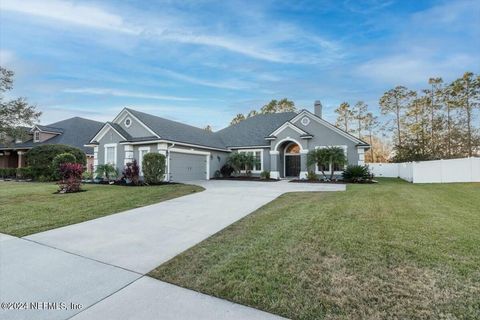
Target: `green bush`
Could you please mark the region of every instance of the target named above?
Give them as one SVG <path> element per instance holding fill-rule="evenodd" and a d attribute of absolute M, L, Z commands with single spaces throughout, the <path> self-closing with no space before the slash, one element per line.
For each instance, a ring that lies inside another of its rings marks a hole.
<path fill-rule="evenodd" d="M 82 175 L 82 179 L 85 180 L 93 180 L 93 172 L 91 171 L 84 171 Z"/>
<path fill-rule="evenodd" d="M 314 171 L 310 170 L 311 171 L 308 171 L 306 179 L 310 181 L 314 181 L 318 180 L 318 176 L 317 175 Z"/>
<path fill-rule="evenodd" d="M 60 179 L 60 167 L 62 164 L 69 163 L 75 163 L 77 162 L 75 156 L 70 153 L 63 153 L 55 156 L 52 162 L 52 168 L 53 176 L 56 180 Z"/>
<path fill-rule="evenodd" d="M 27 165 L 32 168 L 33 175 L 35 179 L 39 179 L 42 175 L 42 179 L 48 180 L 52 180 L 56 177 L 52 166 L 53 159 L 58 155 L 64 153 L 68 153 L 72 154 L 75 158 L 77 163 L 84 165 L 86 165 L 86 155 L 81 149 L 67 145 L 55 144 L 49 145 L 43 145 L 37 146 L 33 148 L 27 152 L 26 157 Z"/>
<path fill-rule="evenodd" d="M 344 171 L 342 174 L 343 179 L 352 182 L 363 182 L 370 181 L 373 177 L 374 176 L 370 173 L 369 168 L 367 165 L 361 166 L 363 165 L 349 165 Z"/>
<path fill-rule="evenodd" d="M 0 168 L 0 178 L 5 179 L 11 178 L 15 178 L 16 174 L 16 168 Z"/>
<path fill-rule="evenodd" d="M 229 163 L 225 164 L 221 167 L 220 172 L 222 176 L 222 177 L 227 178 L 231 176 L 235 170 Z"/>
<path fill-rule="evenodd" d="M 164 155 L 159 153 L 148 153 L 144 155 L 142 163 L 142 169 L 145 182 L 149 184 L 157 184 L 163 181 L 165 175 L 166 159 Z"/>
<path fill-rule="evenodd" d="M 33 177 L 33 172 L 32 168 L 28 167 L 24 167 L 20 168 L 17 168 L 16 171 L 16 177 L 19 179 L 32 179 Z"/>
<path fill-rule="evenodd" d="M 260 174 L 260 178 L 265 180 L 270 179 L 270 171 L 262 171 Z"/>

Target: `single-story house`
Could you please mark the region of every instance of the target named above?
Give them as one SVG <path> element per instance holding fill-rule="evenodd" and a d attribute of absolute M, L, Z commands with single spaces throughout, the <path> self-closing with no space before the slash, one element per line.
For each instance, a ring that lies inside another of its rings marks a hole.
<path fill-rule="evenodd" d="M 105 123 L 78 117 L 74 117 L 47 125 L 36 125 L 31 128 L 23 128 L 27 131 L 26 138 L 22 140 L 18 139 L 7 145 L 0 144 L 0 168 L 19 168 L 25 166 L 25 155 L 27 151 L 38 145 L 51 144 L 64 144 L 79 148 L 85 152 L 87 156 L 87 168 L 90 168 L 93 163 L 93 148 L 85 146 Z"/>
<path fill-rule="evenodd" d="M 337 146 L 342 148 L 346 154 L 349 164 L 363 164 L 365 151 L 370 147 L 367 143 L 333 125 L 322 118 L 322 104 L 318 101 L 314 105 L 315 113 L 305 110 L 297 112 L 289 112 L 257 115 L 216 132 L 210 132 L 206 130 L 131 109 L 125 108 L 110 122 L 105 123 L 87 146 L 94 148 L 94 165 L 109 163 L 115 165 L 120 172 L 126 164 L 136 159 L 141 169 L 142 159 L 146 153 L 155 152 L 165 154 L 167 161 L 167 170 L 166 179 L 172 181 L 185 181 L 211 178 L 225 163 L 232 152 L 252 153 L 257 159 L 258 164 L 252 169 L 252 174 L 256 175 L 269 170 L 272 178 L 296 177 L 305 178 L 307 174 L 307 154 L 309 150 L 330 146 Z M 343 168 L 327 168 L 326 172 L 334 171 L 339 174 Z"/>

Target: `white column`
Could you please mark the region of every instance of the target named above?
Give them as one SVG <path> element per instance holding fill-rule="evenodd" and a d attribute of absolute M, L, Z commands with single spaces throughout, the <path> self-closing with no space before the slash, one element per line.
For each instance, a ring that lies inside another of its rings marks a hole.
<path fill-rule="evenodd" d="M 17 167 L 20 168 L 22 167 L 22 162 L 23 154 L 26 152 L 22 151 L 17 151 L 18 157 L 18 162 Z"/>
<path fill-rule="evenodd" d="M 124 165 L 133 161 L 134 157 L 133 145 L 125 145 L 124 148 L 125 152 Z"/>
<path fill-rule="evenodd" d="M 363 148 L 357 148 L 358 158 L 358 165 L 364 165 L 365 163 L 365 149 Z"/>
<path fill-rule="evenodd" d="M 158 143 L 157 145 L 158 153 L 163 154 L 164 156 L 168 156 L 167 155 L 168 146 L 167 143 Z"/>
<path fill-rule="evenodd" d="M 271 155 L 270 164 L 271 169 L 270 173 L 270 177 L 273 179 L 279 179 L 280 177 L 280 173 L 278 167 L 277 169 L 279 156 L 279 151 L 270 151 L 270 157 Z"/>
<path fill-rule="evenodd" d="M 97 168 L 98 164 L 98 146 L 97 146 L 93 148 L 94 152 L 93 168 L 93 172 L 95 172 Z"/>
<path fill-rule="evenodd" d="M 302 179 L 306 179 L 308 175 L 307 156 L 307 155 L 309 151 L 308 149 L 304 149 L 300 151 L 301 163 L 301 170 L 299 174 L 299 178 Z"/>

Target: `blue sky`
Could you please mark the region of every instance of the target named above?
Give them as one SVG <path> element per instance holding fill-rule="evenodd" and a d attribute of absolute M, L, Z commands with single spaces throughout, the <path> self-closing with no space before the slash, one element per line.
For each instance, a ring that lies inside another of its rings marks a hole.
<path fill-rule="evenodd" d="M 375 112 L 379 97 L 391 87 L 401 84 L 414 89 L 423 88 L 429 76 L 441 76 L 449 82 L 468 70 L 478 74 L 480 67 L 480 1 L 380 1 L 374 0 L 352 1 L 132 1 L 117 1 L 1 0 L 0 5 L 0 64 L 16 71 L 16 81 L 12 96 L 25 96 L 43 112 L 42 123 L 48 123 L 72 116 L 80 116 L 104 121 L 111 120 L 124 106 L 200 126 L 211 124 L 216 130 L 226 126 L 235 114 L 260 107 L 271 99 L 287 97 L 295 101 L 298 107 L 312 109 L 314 100 L 319 99 L 324 105 L 325 119 L 335 121 L 334 109 L 342 101 L 365 100 Z"/>

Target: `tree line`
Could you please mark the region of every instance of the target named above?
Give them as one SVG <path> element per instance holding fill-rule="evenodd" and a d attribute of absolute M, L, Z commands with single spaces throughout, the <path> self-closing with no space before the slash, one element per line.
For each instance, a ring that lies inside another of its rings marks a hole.
<path fill-rule="evenodd" d="M 362 101 L 358 102 L 352 107 L 345 101 L 335 110 L 337 114 L 336 126 L 370 143 L 372 147 L 367 155 L 367 162 L 382 162 L 388 159 L 395 162 L 414 161 L 455 158 L 480 155 L 480 124 L 474 110 L 480 106 L 480 76 L 467 71 L 463 76 L 449 83 L 445 83 L 442 78 L 430 78 L 425 89 L 419 91 L 411 90 L 404 86 L 397 86 L 385 92 L 379 100 L 379 106 L 381 114 L 387 116 L 387 120 L 381 121 L 368 110 L 368 106 Z M 393 148 L 392 157 L 384 153 L 388 149 L 385 136 L 392 136 Z"/>

